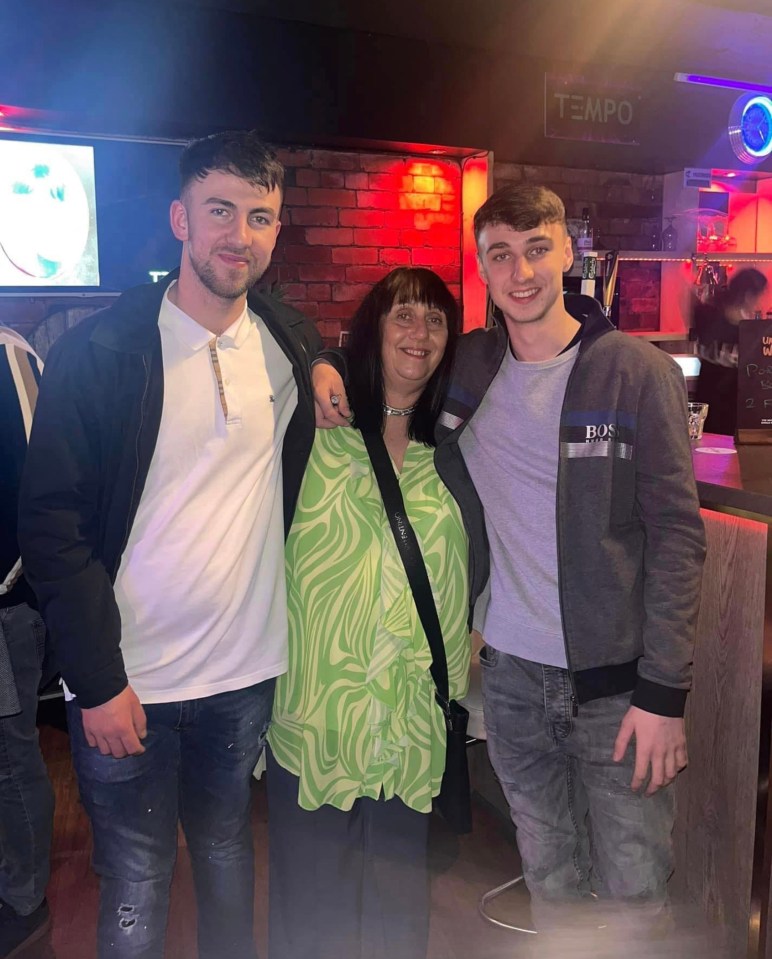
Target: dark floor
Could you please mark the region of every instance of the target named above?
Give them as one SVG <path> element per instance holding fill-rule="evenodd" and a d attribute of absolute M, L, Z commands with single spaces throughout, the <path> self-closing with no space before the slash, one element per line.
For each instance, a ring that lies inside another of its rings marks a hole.
<path fill-rule="evenodd" d="M 486 803 L 475 802 L 473 834 L 459 838 L 450 833 L 440 818 L 432 818 L 429 856 L 432 876 L 432 908 L 429 959 L 619 959 L 741 959 L 724 951 L 720 931 L 706 926 L 693 907 L 675 907 L 677 929 L 666 940 L 654 945 L 626 939 L 621 949 L 595 932 L 582 934 L 573 922 L 568 937 L 550 940 L 502 929 L 483 920 L 477 912 L 480 895 L 518 875 L 520 866 L 511 823 Z M 41 711 L 41 743 L 56 794 L 55 830 L 49 898 L 54 922 L 49 940 L 26 951 L 18 959 L 94 959 L 98 885 L 90 866 L 90 836 L 87 820 L 80 805 L 60 705 L 53 703 Z M 180 835 L 180 851 L 172 889 L 166 959 L 195 959 L 195 901 L 190 867 L 184 848 L 184 838 Z M 256 937 L 261 958 L 266 955 L 267 889 L 267 814 L 264 782 L 254 782 L 253 820 L 256 851 Z M 491 915 L 515 925 L 530 924 L 527 891 L 521 886 L 506 893 L 488 908 Z M 471 749 L 485 749 L 481 742 Z"/>
<path fill-rule="evenodd" d="M 515 959 L 526 955 L 527 937 L 492 926 L 478 917 L 477 904 L 480 894 L 517 874 L 519 867 L 512 826 L 482 802 L 475 806 L 475 830 L 470 836 L 458 838 L 450 833 L 439 818 L 432 821 L 431 862 L 433 889 L 430 959 Z M 88 824 L 81 807 L 70 761 L 67 733 L 50 725 L 41 726 L 41 743 L 56 793 L 55 831 L 49 899 L 54 920 L 50 942 L 24 952 L 24 959 L 92 959 L 95 955 L 95 933 L 98 887 L 89 863 L 91 845 Z M 195 910 L 191 871 L 182 847 L 173 883 L 166 959 L 194 959 L 195 955 Z M 265 785 L 255 781 L 253 818 L 256 849 L 256 934 L 260 955 L 265 957 L 267 885 L 267 843 Z M 493 913 L 514 922 L 528 922 L 527 895 L 519 889 L 497 902 Z"/>

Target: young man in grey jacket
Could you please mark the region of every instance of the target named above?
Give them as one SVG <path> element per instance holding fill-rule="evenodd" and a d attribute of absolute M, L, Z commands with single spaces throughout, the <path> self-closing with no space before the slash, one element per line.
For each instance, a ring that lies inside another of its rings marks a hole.
<path fill-rule="evenodd" d="M 664 353 L 612 328 L 593 299 L 563 296 L 561 280 L 573 261 L 562 200 L 543 186 L 522 185 L 500 188 L 475 216 L 479 272 L 497 309 L 497 324 L 462 338 L 454 378 L 438 430 L 437 467 L 452 492 L 472 480 L 483 503 L 491 556 L 490 604 L 476 616 L 486 641 L 481 657 L 488 750 L 512 813 L 537 925 L 544 929 L 559 920 L 565 901 L 591 902 L 591 891 L 603 899 L 661 908 L 672 867 L 673 781 L 687 761 L 683 714 L 688 689 L 704 544 L 686 426 L 685 387 L 679 367 Z M 341 386 L 322 364 L 315 368 L 318 407 L 326 426 L 348 412 Z M 329 398 L 338 393 L 337 412 Z"/>

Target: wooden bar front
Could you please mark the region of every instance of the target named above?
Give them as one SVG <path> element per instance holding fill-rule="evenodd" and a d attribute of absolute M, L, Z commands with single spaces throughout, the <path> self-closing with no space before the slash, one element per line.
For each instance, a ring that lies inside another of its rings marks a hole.
<path fill-rule="evenodd" d="M 694 681 L 686 712 L 690 765 L 678 779 L 675 839 L 676 871 L 672 883 L 673 897 L 700 904 L 706 915 L 726 928 L 730 956 L 772 959 L 772 936 L 770 932 L 770 872 L 772 865 L 772 841 L 769 812 L 770 736 L 772 729 L 772 566 L 770 559 L 772 512 L 772 447 L 741 447 L 735 451 L 730 438 L 706 435 L 695 450 L 694 463 L 708 544 L 694 662 Z"/>

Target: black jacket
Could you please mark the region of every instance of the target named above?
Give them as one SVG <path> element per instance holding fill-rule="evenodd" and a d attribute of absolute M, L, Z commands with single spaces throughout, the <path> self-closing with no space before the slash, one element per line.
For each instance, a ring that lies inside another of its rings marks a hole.
<path fill-rule="evenodd" d="M 35 590 L 62 676 L 85 709 L 103 703 L 117 695 L 128 684 L 120 648 L 121 626 L 113 585 L 144 487 L 157 439 L 163 404 L 163 367 L 158 319 L 163 294 L 176 273 L 159 283 L 130 289 L 110 308 L 87 319 L 60 338 L 49 354 L 41 386 L 20 495 L 19 538 L 26 575 Z M 288 531 L 314 435 L 314 414 L 308 363 L 322 342 L 314 326 L 302 314 L 264 295 L 249 295 L 249 306 L 260 315 L 292 364 L 298 391 L 298 405 L 284 438 L 283 465 L 285 527 Z"/>

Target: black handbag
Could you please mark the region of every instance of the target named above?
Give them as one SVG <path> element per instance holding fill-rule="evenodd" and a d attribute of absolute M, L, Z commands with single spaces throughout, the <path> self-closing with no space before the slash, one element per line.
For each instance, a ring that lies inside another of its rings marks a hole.
<path fill-rule="evenodd" d="M 411 587 L 418 614 L 426 635 L 432 655 L 431 675 L 435 686 L 435 697 L 443 712 L 446 726 L 446 761 L 440 792 L 435 801 L 436 807 L 456 834 L 466 834 L 472 831 L 471 795 L 467 756 L 467 737 L 468 711 L 456 701 L 449 698 L 447 663 L 441 628 L 425 565 L 417 539 L 407 517 L 399 484 L 381 433 L 368 432 L 362 434 L 371 461 L 390 525 Z"/>

